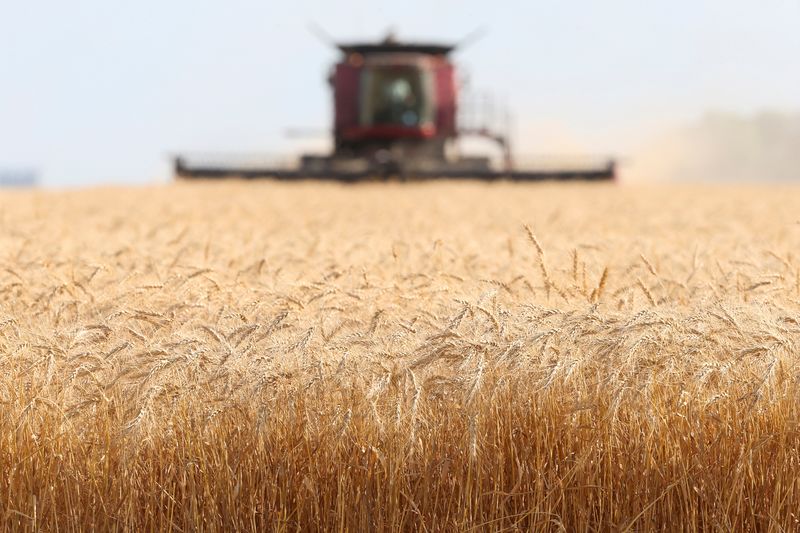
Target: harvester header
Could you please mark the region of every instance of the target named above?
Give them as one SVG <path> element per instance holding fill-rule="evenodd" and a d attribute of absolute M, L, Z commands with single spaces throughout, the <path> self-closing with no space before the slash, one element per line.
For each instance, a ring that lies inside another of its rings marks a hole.
<path fill-rule="evenodd" d="M 320 155 L 310 154 L 301 156 L 298 166 L 286 167 L 265 164 L 259 158 L 233 159 L 202 157 L 199 163 L 189 156 L 178 156 L 175 160 L 175 175 L 180 178 L 221 178 L 328 179 L 337 180 L 462 178 L 528 180 L 557 179 L 576 179 L 601 180 L 614 178 L 614 161 L 603 161 L 594 165 L 578 165 L 572 168 L 552 167 L 521 169 L 515 168 L 507 135 L 487 127 L 463 128 L 458 124 L 459 94 L 455 67 L 449 56 L 457 45 L 412 42 L 400 43 L 391 35 L 384 40 L 374 43 L 336 44 L 342 55 L 333 68 L 329 80 L 333 94 L 333 153 Z M 454 146 L 458 139 L 467 135 L 480 136 L 496 143 L 502 154 L 502 168 L 493 168 L 490 158 L 485 156 L 466 156 L 456 153 Z"/>

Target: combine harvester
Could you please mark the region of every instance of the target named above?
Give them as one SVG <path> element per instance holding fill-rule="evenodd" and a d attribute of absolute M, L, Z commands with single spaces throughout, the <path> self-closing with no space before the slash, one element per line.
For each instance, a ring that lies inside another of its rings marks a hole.
<path fill-rule="evenodd" d="M 450 45 L 397 42 L 390 34 L 382 43 L 336 44 L 343 55 L 330 76 L 334 102 L 333 153 L 324 155 L 303 155 L 294 167 L 270 164 L 261 157 L 231 157 L 178 155 L 174 160 L 175 177 L 184 179 L 267 178 L 284 180 L 319 179 L 343 181 L 437 179 L 443 178 L 497 180 L 611 180 L 615 178 L 614 160 L 571 159 L 566 165 L 563 160 L 542 160 L 524 169 L 515 167 L 507 134 L 485 127 L 460 128 L 457 119 L 459 106 L 455 67 L 449 56 L 458 46 Z M 490 157 L 460 155 L 454 148 L 456 140 L 468 136 L 482 137 L 496 143 L 502 152 L 502 164 L 493 165 Z"/>

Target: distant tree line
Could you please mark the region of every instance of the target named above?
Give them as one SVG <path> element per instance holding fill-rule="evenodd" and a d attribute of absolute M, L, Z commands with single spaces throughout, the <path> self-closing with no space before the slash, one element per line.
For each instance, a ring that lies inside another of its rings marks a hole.
<path fill-rule="evenodd" d="M 37 185 L 38 181 L 38 175 L 35 171 L 29 170 L 6 170 L 0 169 L 0 187 L 32 187 Z"/>

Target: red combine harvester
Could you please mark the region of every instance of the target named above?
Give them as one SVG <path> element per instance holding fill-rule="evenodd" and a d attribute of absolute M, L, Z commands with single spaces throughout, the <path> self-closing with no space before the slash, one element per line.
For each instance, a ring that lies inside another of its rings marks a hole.
<path fill-rule="evenodd" d="M 335 66 L 330 78 L 334 98 L 333 153 L 326 155 L 302 155 L 296 167 L 284 167 L 267 163 L 260 157 L 232 158 L 182 155 L 174 158 L 175 177 L 191 179 L 242 178 L 303 179 L 322 179 L 348 181 L 379 179 L 414 179 L 459 178 L 525 180 L 612 180 L 615 176 L 614 160 L 573 160 L 565 165 L 563 161 L 543 160 L 527 169 L 515 168 L 507 135 L 484 127 L 460 128 L 457 119 L 459 107 L 455 69 L 449 55 L 457 46 L 440 44 L 400 43 L 390 37 L 378 43 L 336 45 L 344 56 Z M 502 163 L 495 168 L 488 156 L 469 157 L 453 153 L 453 142 L 464 136 L 480 136 L 496 143 L 502 152 Z"/>

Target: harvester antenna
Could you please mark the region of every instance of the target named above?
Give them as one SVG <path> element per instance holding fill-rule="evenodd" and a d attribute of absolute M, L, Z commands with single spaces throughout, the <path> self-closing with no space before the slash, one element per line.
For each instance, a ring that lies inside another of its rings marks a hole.
<path fill-rule="evenodd" d="M 308 31 L 324 44 L 334 48 L 338 48 L 335 39 L 326 31 L 320 26 L 313 21 L 310 21 L 307 25 Z"/>
<path fill-rule="evenodd" d="M 483 39 L 488 33 L 488 28 L 485 26 L 480 26 L 469 33 L 464 37 L 456 44 L 455 49 L 460 50 L 469 46 Z"/>
<path fill-rule="evenodd" d="M 393 45 L 397 44 L 399 42 L 396 29 L 394 26 L 390 26 L 387 30 L 385 37 L 383 41 L 384 44 Z"/>

